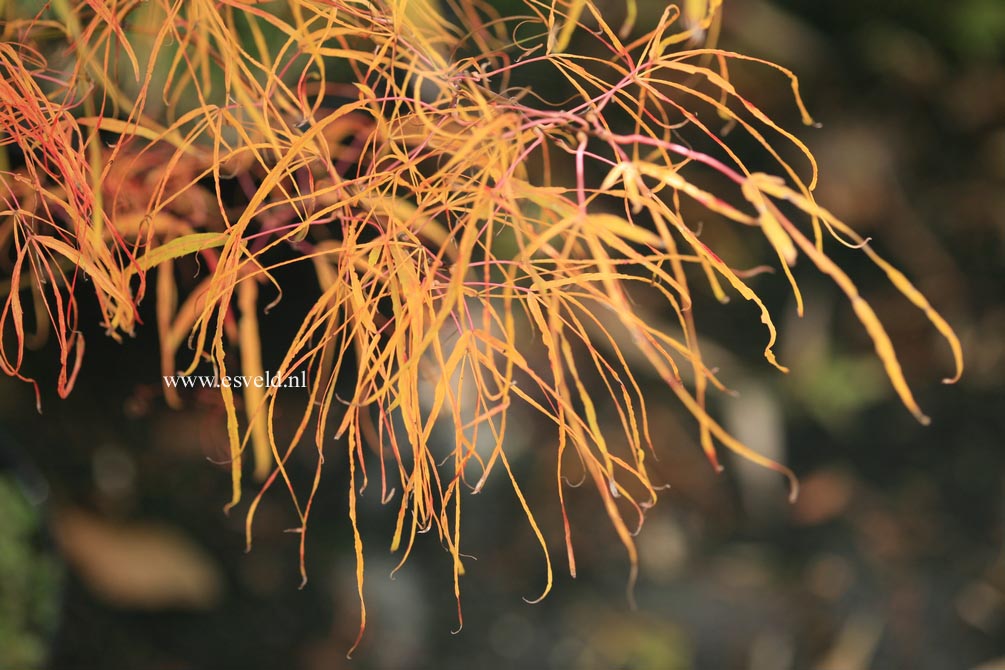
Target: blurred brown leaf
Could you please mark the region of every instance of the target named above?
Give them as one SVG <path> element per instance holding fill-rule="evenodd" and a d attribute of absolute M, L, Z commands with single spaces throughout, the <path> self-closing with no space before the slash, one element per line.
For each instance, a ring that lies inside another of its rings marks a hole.
<path fill-rule="evenodd" d="M 990 660 L 974 668 L 974 670 L 1000 670 L 1005 669 L 1005 657 Z"/>
<path fill-rule="evenodd" d="M 190 539 L 173 527 L 151 522 L 125 524 L 107 520 L 78 509 L 67 508 L 56 513 L 52 525 L 55 537 L 63 555 L 86 585 L 102 600 L 119 607 L 154 610 L 169 608 L 202 609 L 211 607 L 219 601 L 223 588 L 221 573 L 213 559 Z"/>
<path fill-rule="evenodd" d="M 801 525 L 818 525 L 831 520 L 843 514 L 852 500 L 855 492 L 855 481 L 848 473 L 835 469 L 826 469 L 814 473 L 802 480 L 800 496 L 792 509 L 792 517 L 794 522 Z"/>

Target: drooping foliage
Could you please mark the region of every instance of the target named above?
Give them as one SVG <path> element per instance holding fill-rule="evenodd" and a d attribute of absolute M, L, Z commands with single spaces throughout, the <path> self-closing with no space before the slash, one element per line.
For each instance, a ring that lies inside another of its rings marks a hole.
<path fill-rule="evenodd" d="M 551 430 L 555 487 L 565 517 L 565 476 L 570 469 L 592 481 L 634 565 L 634 533 L 659 493 L 645 466 L 655 450 L 642 387 L 660 378 L 694 417 L 701 444 L 713 466 L 722 447 L 783 473 L 797 486 L 791 471 L 744 447 L 705 410 L 708 393 L 726 390 L 702 356 L 691 287 L 705 282 L 717 298 L 749 300 L 761 314 L 748 334 L 763 341 L 766 362 L 784 372 L 773 351 L 777 330 L 750 277 L 704 243 L 692 211 L 739 228 L 787 278 L 801 313 L 802 299 L 792 268 L 800 257 L 832 280 L 850 301 L 904 405 L 924 423 L 881 321 L 828 251 L 841 244 L 866 254 L 947 339 L 960 374 L 963 356 L 953 331 L 906 278 L 813 197 L 817 164 L 796 135 L 778 126 L 730 81 L 730 67 L 772 68 L 809 125 L 792 71 L 716 47 L 719 2 L 669 5 L 653 26 L 640 25 L 634 0 L 612 26 L 591 0 L 520 0 L 501 11 L 488 2 L 457 0 L 303 0 L 268 2 L 188 0 L 55 0 L 4 3 L 0 60 L 0 238 L 3 266 L 0 367 L 33 385 L 28 350 L 49 337 L 59 345 L 59 395 L 69 395 L 85 355 L 77 299 L 93 292 L 106 334 L 118 339 L 138 328 L 141 301 L 155 300 L 163 375 L 192 374 L 208 362 L 217 375 L 263 375 L 262 314 L 284 297 L 283 269 L 305 263 L 316 277 L 311 304 L 273 375 L 306 375 L 308 390 L 224 387 L 235 506 L 244 494 L 247 471 L 259 482 L 247 516 L 248 539 L 260 498 L 275 482 L 285 482 L 305 533 L 324 458 L 349 472 L 348 509 L 352 519 L 362 602 L 363 544 L 355 522 L 358 491 L 378 476 L 382 500 L 400 507 L 391 547 L 407 559 L 418 532 L 432 529 L 449 552 L 459 593 L 462 500 L 492 474 L 509 479 L 547 561 L 546 595 L 552 584 L 549 547 L 507 457 L 507 423 L 515 406 L 540 414 Z M 297 490 L 285 468 L 292 451 L 314 447 L 318 471 L 309 490 Z M 733 147 L 740 136 L 774 162 L 772 171 L 753 170 Z M 280 436 L 274 420 L 280 402 L 302 412 L 293 434 Z M 435 426 L 450 427 L 450 458 L 436 458 L 430 444 Z M 178 264 L 198 258 L 198 282 L 180 283 Z M 564 517 L 567 568 L 575 574 L 574 539 Z M 646 316 L 655 303 L 674 316 L 673 328 Z M 619 418 L 620 430 L 601 430 L 600 409 Z M 182 406 L 178 389 L 164 387 L 167 403 Z"/>

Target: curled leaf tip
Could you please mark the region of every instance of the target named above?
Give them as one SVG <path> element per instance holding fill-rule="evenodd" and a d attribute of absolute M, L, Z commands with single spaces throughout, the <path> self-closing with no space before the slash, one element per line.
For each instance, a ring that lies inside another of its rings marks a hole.
<path fill-rule="evenodd" d="M 790 484 L 790 490 L 788 498 L 789 503 L 793 504 L 797 501 L 799 493 L 799 483 L 797 478 L 793 477 L 789 478 Z"/>
<path fill-rule="evenodd" d="M 528 604 L 538 604 L 543 600 L 545 596 L 543 595 L 536 598 L 532 599 L 526 597 L 522 597 L 522 600 Z"/>

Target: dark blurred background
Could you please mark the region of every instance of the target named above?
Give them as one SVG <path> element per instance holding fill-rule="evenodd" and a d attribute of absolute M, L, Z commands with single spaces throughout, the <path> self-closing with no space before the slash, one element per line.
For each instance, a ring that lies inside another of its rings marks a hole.
<path fill-rule="evenodd" d="M 756 104 L 807 142 L 822 166 L 818 200 L 867 237 L 920 287 L 962 337 L 968 368 L 959 386 L 942 386 L 952 360 L 930 325 L 859 253 L 838 255 L 887 324 L 920 403 L 933 420 L 930 427 L 919 426 L 893 395 L 867 337 L 836 288 L 807 266 L 797 272 L 807 297 L 807 314 L 798 321 L 785 283 L 776 275 L 755 280 L 783 327 L 778 357 L 794 371 L 783 378 L 762 361 L 762 339 L 749 337 L 750 314 L 728 306 L 697 313 L 707 358 L 741 397 L 716 402 L 715 412 L 735 434 L 760 451 L 791 464 L 803 482 L 800 499 L 790 506 L 777 474 L 726 458 L 726 473 L 715 476 L 697 445 L 695 427 L 654 379 L 648 393 L 660 458 L 653 477 L 671 484 L 638 536 L 641 572 L 633 611 L 625 595 L 628 561 L 589 486 L 569 492 L 580 574 L 574 581 L 566 573 L 553 480 L 553 444 L 529 422 L 512 446 L 523 488 L 554 543 L 556 588 L 540 605 L 525 604 L 544 587 L 544 562 L 505 477 L 495 477 L 480 495 L 465 499 L 464 551 L 475 556 L 462 583 L 464 627 L 458 634 L 450 562 L 432 534 L 420 538 L 411 560 L 390 580 L 398 556 L 387 551 L 396 506 L 381 507 L 376 486 L 362 497 L 362 525 L 367 552 L 368 631 L 352 662 L 344 658 L 358 628 L 353 555 L 340 458 L 328 464 L 306 542 L 309 584 L 298 590 L 296 518 L 287 497 L 278 489 L 261 504 L 252 552 L 244 553 L 244 506 L 225 516 L 230 476 L 221 461 L 225 442 L 222 408 L 210 396 L 182 414 L 165 409 L 159 393 L 154 330 L 120 346 L 94 331 L 77 388 L 67 401 L 45 389 L 41 417 L 28 387 L 0 378 L 0 577 L 0 668 L 151 668 L 501 668 L 890 669 L 1005 668 L 1005 103 L 1005 3 L 995 0 L 812 3 L 729 0 L 721 46 L 778 62 L 797 71 L 809 109 L 822 128 L 802 128 L 784 79 L 768 68 L 736 66 L 732 77 Z M 719 239 L 742 261 L 743 239 Z M 314 464 L 305 447 L 298 476 L 308 477 Z M 642 0 L 643 17 L 663 10 Z"/>

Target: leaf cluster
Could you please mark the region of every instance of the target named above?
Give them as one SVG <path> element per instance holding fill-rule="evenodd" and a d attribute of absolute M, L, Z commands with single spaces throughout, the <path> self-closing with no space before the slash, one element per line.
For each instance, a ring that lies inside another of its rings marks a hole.
<path fill-rule="evenodd" d="M 788 280 L 801 313 L 803 301 L 792 268 L 800 256 L 832 280 L 851 302 L 904 405 L 922 422 L 928 422 L 912 396 L 884 326 L 826 247 L 836 243 L 862 250 L 949 341 L 959 373 L 963 363 L 956 335 L 911 283 L 813 197 L 817 166 L 801 140 L 774 122 L 729 80 L 730 66 L 773 68 L 789 87 L 807 125 L 795 75 L 782 67 L 716 47 L 719 2 L 671 5 L 652 27 L 637 27 L 634 0 L 623 25 L 611 26 L 591 0 L 525 0 L 505 16 L 483 1 L 434 0 L 221 0 L 56 0 L 5 4 L 0 49 L 0 244 L 4 248 L 0 368 L 31 383 L 25 352 L 49 336 L 59 344 L 59 394 L 70 393 L 83 359 L 84 341 L 76 302 L 82 291 L 95 294 L 108 336 L 131 335 L 139 324 L 139 304 L 153 293 L 163 375 L 191 374 L 207 361 L 221 377 L 236 368 L 249 377 L 263 372 L 262 314 L 284 297 L 283 266 L 308 263 L 316 280 L 311 303 L 274 372 L 284 379 L 306 370 L 309 387 L 293 434 L 281 437 L 274 421 L 282 389 L 220 389 L 227 414 L 234 506 L 241 500 L 246 459 L 260 485 L 247 514 L 248 539 L 261 496 L 276 482 L 285 482 L 300 519 L 301 546 L 326 457 L 347 468 L 361 602 L 364 564 L 356 501 L 378 465 L 382 501 L 400 507 L 391 546 L 406 561 L 418 533 L 433 530 L 452 558 L 456 593 L 464 567 L 460 533 L 463 491 L 478 491 L 494 470 L 508 478 L 548 563 L 543 597 L 553 584 L 549 546 L 519 485 L 505 447 L 508 422 L 516 405 L 536 411 L 553 430 L 556 493 L 562 504 L 568 569 L 575 575 L 573 541 L 564 501 L 569 469 L 592 481 L 634 565 L 634 536 L 659 493 L 645 466 L 655 449 L 644 394 L 647 376 L 658 376 L 696 419 L 701 445 L 714 465 L 721 447 L 786 474 L 796 491 L 795 475 L 736 441 L 707 411 L 708 393 L 727 390 L 701 356 L 691 286 L 701 280 L 722 302 L 735 295 L 757 306 L 767 362 L 785 372 L 772 352 L 777 330 L 750 277 L 707 246 L 686 215 L 698 208 L 759 240 Z M 718 129 L 725 125 L 759 145 L 776 166 L 775 175 L 750 169 Z M 293 450 L 314 444 L 317 474 L 309 491 L 297 491 L 285 467 Z M 433 429 L 446 424 L 454 435 L 447 460 L 434 459 Z M 675 317 L 671 330 L 638 305 L 641 294 Z M 195 257 L 202 271 L 195 286 L 181 282 L 178 265 Z M 557 99 L 535 81 L 557 81 L 572 97 Z M 600 409 L 618 417 L 618 431 L 603 430 Z M 726 186 L 713 192 L 701 187 L 711 176 Z M 176 389 L 164 388 L 168 403 L 182 405 Z M 799 167 L 784 160 L 794 149 L 804 158 Z M 351 395 L 336 390 L 348 377 Z"/>

